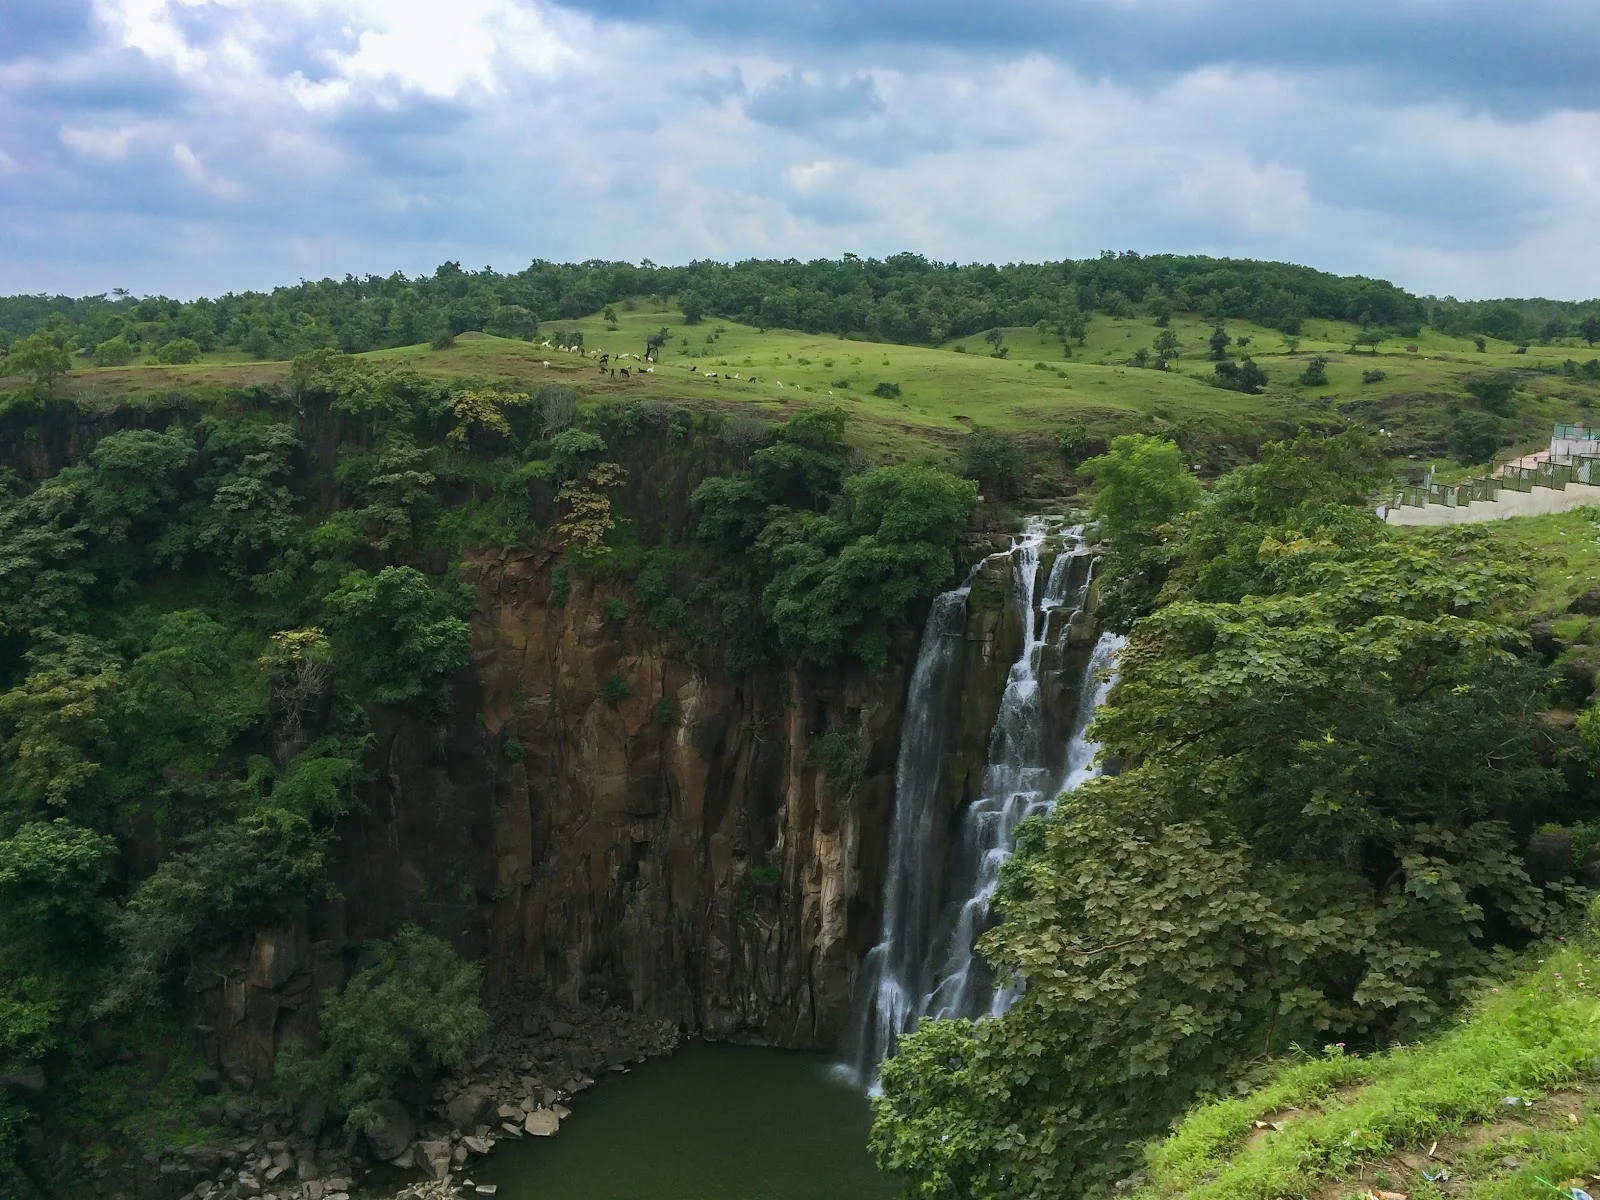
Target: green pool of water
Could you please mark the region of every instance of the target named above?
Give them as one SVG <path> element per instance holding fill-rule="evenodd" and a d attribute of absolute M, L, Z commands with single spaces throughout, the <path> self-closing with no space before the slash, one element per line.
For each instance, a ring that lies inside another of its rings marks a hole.
<path fill-rule="evenodd" d="M 878 1172 L 865 1148 L 870 1121 L 866 1100 L 858 1091 L 830 1075 L 830 1062 L 818 1056 L 784 1051 L 693 1043 L 666 1059 L 642 1065 L 625 1076 L 612 1076 L 575 1099 L 572 1114 L 554 1137 L 504 1141 L 469 1170 L 474 1182 L 499 1184 L 497 1200 L 890 1200 L 899 1194 L 895 1183 Z"/>

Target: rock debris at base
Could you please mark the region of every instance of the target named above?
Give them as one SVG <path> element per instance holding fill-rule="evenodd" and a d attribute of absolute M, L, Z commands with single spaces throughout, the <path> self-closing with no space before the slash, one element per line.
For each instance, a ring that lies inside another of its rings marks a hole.
<path fill-rule="evenodd" d="M 157 1178 L 143 1180 L 134 1193 L 163 1200 L 349 1200 L 358 1190 L 361 1171 L 379 1161 L 420 1172 L 425 1178 L 397 1192 L 392 1200 L 439 1200 L 495 1194 L 495 1188 L 471 1180 L 471 1166 L 504 1140 L 557 1136 L 573 1097 L 592 1086 L 597 1077 L 672 1051 L 679 1041 L 675 1026 L 616 1009 L 585 1013 L 560 1010 L 528 994 L 505 996 L 491 1006 L 493 1034 L 465 1071 L 439 1083 L 425 1112 L 418 1114 L 393 1101 L 379 1104 L 380 1124 L 354 1140 L 316 1104 L 294 1113 L 244 1092 L 218 1095 L 219 1113 L 236 1134 L 146 1157 Z"/>

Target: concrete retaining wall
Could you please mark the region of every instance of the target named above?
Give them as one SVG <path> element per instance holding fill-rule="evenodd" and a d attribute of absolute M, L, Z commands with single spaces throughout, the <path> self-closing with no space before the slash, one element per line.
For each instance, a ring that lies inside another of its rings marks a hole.
<path fill-rule="evenodd" d="M 1387 508 L 1385 523 L 1400 526 L 1440 526 L 1488 521 L 1513 517 L 1559 513 L 1586 506 L 1600 506 L 1600 486 L 1569 482 L 1564 489 L 1537 487 L 1526 493 L 1502 489 L 1496 501 L 1481 501 L 1457 507 L 1435 504 L 1420 507 L 1404 506 Z"/>

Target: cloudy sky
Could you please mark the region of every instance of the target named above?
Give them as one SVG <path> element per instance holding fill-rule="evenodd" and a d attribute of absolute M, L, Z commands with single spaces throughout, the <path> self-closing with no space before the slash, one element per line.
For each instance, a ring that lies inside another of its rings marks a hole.
<path fill-rule="evenodd" d="M 1003 261 L 1090 256 L 1105 248 L 1265 256 L 1389 278 L 1420 293 L 1585 298 L 1600 294 L 1600 4 L 1593 0 L 567 0 L 0 0 L 0 292 L 130 290 L 188 296 L 348 273 L 426 272 L 445 258 L 515 270 L 532 260 L 873 256 L 909 249 L 940 259 Z"/>

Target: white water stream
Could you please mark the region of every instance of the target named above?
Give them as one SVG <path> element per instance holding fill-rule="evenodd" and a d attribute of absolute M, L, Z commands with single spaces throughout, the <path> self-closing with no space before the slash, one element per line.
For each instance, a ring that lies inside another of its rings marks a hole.
<path fill-rule="evenodd" d="M 992 922 L 991 902 L 1019 822 L 1052 806 L 1057 795 L 1095 775 L 1098 746 L 1087 740 L 1086 730 L 1109 689 L 1121 637 L 1101 636 L 1081 671 L 1069 738 L 1053 737 L 1042 675 L 1047 654 L 1059 651 L 1084 613 L 1096 563 L 1081 544 L 1081 533 L 1034 517 L 1004 556 L 1012 562 L 1012 602 L 1023 631 L 1021 652 L 1012 664 L 988 743 L 981 794 L 963 808 L 954 837 L 946 837 L 939 796 L 963 684 L 961 676 L 970 584 L 938 596 L 932 606 L 908 690 L 897 768 L 880 940 L 864 960 L 858 990 L 853 1069 L 868 1082 L 900 1037 L 924 1018 L 998 1016 L 1016 995 L 1000 987 L 975 951 L 976 941 Z M 1041 555 L 1053 537 L 1064 541 L 1046 579 L 1041 580 Z"/>

